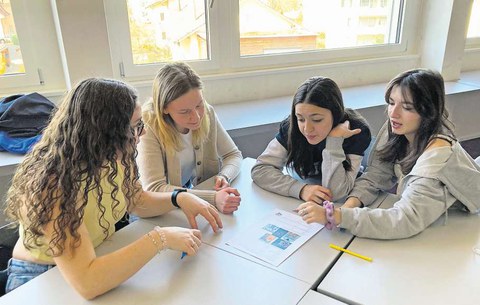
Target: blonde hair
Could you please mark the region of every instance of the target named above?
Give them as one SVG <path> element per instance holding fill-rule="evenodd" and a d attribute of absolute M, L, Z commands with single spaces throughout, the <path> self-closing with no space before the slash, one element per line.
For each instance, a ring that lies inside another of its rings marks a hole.
<path fill-rule="evenodd" d="M 152 98 L 144 107 L 143 118 L 146 123 L 157 132 L 161 139 L 160 143 L 163 149 L 171 152 L 175 151 L 179 151 L 183 149 L 179 133 L 171 116 L 164 112 L 169 103 L 170 103 L 193 89 L 203 89 L 203 84 L 198 75 L 187 64 L 180 62 L 176 62 L 167 64 L 160 69 L 154 79 L 153 86 Z M 198 145 L 204 142 L 207 138 L 210 126 L 210 122 L 208 113 L 210 110 L 207 102 L 203 101 L 205 109 L 200 128 L 192 131 L 193 145 Z"/>

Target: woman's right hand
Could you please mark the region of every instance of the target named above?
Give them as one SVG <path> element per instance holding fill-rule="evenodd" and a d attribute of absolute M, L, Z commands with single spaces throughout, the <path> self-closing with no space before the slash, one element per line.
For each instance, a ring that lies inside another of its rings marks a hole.
<path fill-rule="evenodd" d="M 300 198 L 304 201 L 312 201 L 318 204 L 322 204 L 324 200 L 331 201 L 332 199 L 332 194 L 330 190 L 320 185 L 314 185 L 306 184 L 302 189 L 300 193 Z"/>
<path fill-rule="evenodd" d="M 350 123 L 347 119 L 346 121 L 340 124 L 339 124 L 330 131 L 329 136 L 333 137 L 337 137 L 348 138 L 354 135 L 361 133 L 361 129 L 357 128 L 352 130 L 350 128 Z"/>
<path fill-rule="evenodd" d="M 201 232 L 196 229 L 190 229 L 178 227 L 162 227 L 160 230 L 164 232 L 166 239 L 166 244 L 167 248 L 178 251 L 186 252 L 190 256 L 195 255 L 198 251 L 201 244 Z"/>
<path fill-rule="evenodd" d="M 206 201 L 190 193 L 186 192 L 182 192 L 177 195 L 177 202 L 180 207 L 186 216 L 192 228 L 197 229 L 198 227 L 195 217 L 200 214 L 208 221 L 212 228 L 215 233 L 219 231 L 219 229 L 224 228 L 217 209 Z"/>

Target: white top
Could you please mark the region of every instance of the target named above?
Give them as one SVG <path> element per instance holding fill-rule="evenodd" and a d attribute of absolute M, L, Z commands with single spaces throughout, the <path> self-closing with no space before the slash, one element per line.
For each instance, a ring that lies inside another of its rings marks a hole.
<path fill-rule="evenodd" d="M 180 134 L 182 140 L 183 148 L 180 152 L 178 152 L 181 165 L 181 172 L 182 186 L 184 186 L 191 180 L 192 183 L 194 183 L 193 178 L 196 177 L 194 149 L 192 143 L 192 133 L 190 129 L 187 134 Z"/>

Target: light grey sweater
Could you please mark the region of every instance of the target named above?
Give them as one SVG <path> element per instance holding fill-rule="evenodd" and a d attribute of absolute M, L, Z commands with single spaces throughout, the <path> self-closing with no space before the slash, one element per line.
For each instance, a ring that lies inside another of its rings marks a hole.
<path fill-rule="evenodd" d="M 321 177 L 321 182 L 314 179 L 302 179 L 296 175 L 293 176 L 283 171 L 286 164 L 288 152 L 279 142 L 276 138 L 271 141 L 263 153 L 258 157 L 256 162 L 251 171 L 253 181 L 262 188 L 275 193 L 300 199 L 300 193 L 302 188 L 308 184 L 319 184 L 331 190 L 335 200 L 346 196 L 352 188 L 363 157 L 359 155 L 349 154 L 352 168 L 349 172 L 344 168 L 342 162 L 347 159 L 342 146 L 344 139 L 336 137 L 327 137 L 326 141 L 326 145 L 322 152 Z"/>
<path fill-rule="evenodd" d="M 357 236 L 362 237 L 382 239 L 393 239 L 406 238 L 418 234 L 435 221 L 455 203 L 458 203 L 471 213 L 478 213 L 480 209 L 480 167 L 464 150 L 458 142 L 454 141 L 451 147 L 439 147 L 428 150 L 421 155 L 412 169 L 400 182 L 397 189 L 398 199 L 392 208 L 386 209 L 354 208 L 341 208 L 342 220 L 339 227 L 347 229 Z M 383 191 L 391 189 L 397 181 L 394 171 L 394 164 L 383 162 L 379 160 L 377 151 L 386 143 L 388 135 L 386 124 L 380 131 L 370 157 L 367 172 L 356 180 L 354 187 L 348 197 L 357 197 L 366 206 L 370 205 L 379 195 Z"/>

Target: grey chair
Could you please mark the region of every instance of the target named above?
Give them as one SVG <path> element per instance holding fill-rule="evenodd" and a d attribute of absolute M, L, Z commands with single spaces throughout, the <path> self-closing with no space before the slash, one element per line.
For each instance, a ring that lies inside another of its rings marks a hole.
<path fill-rule="evenodd" d="M 5 290 L 6 282 L 8 277 L 6 268 L 7 268 L 8 261 L 12 256 L 12 252 L 15 245 L 19 237 L 18 232 L 18 227 L 13 224 L 8 224 L 0 227 L 0 285 L 0 296 L 3 296 L 5 294 Z"/>

